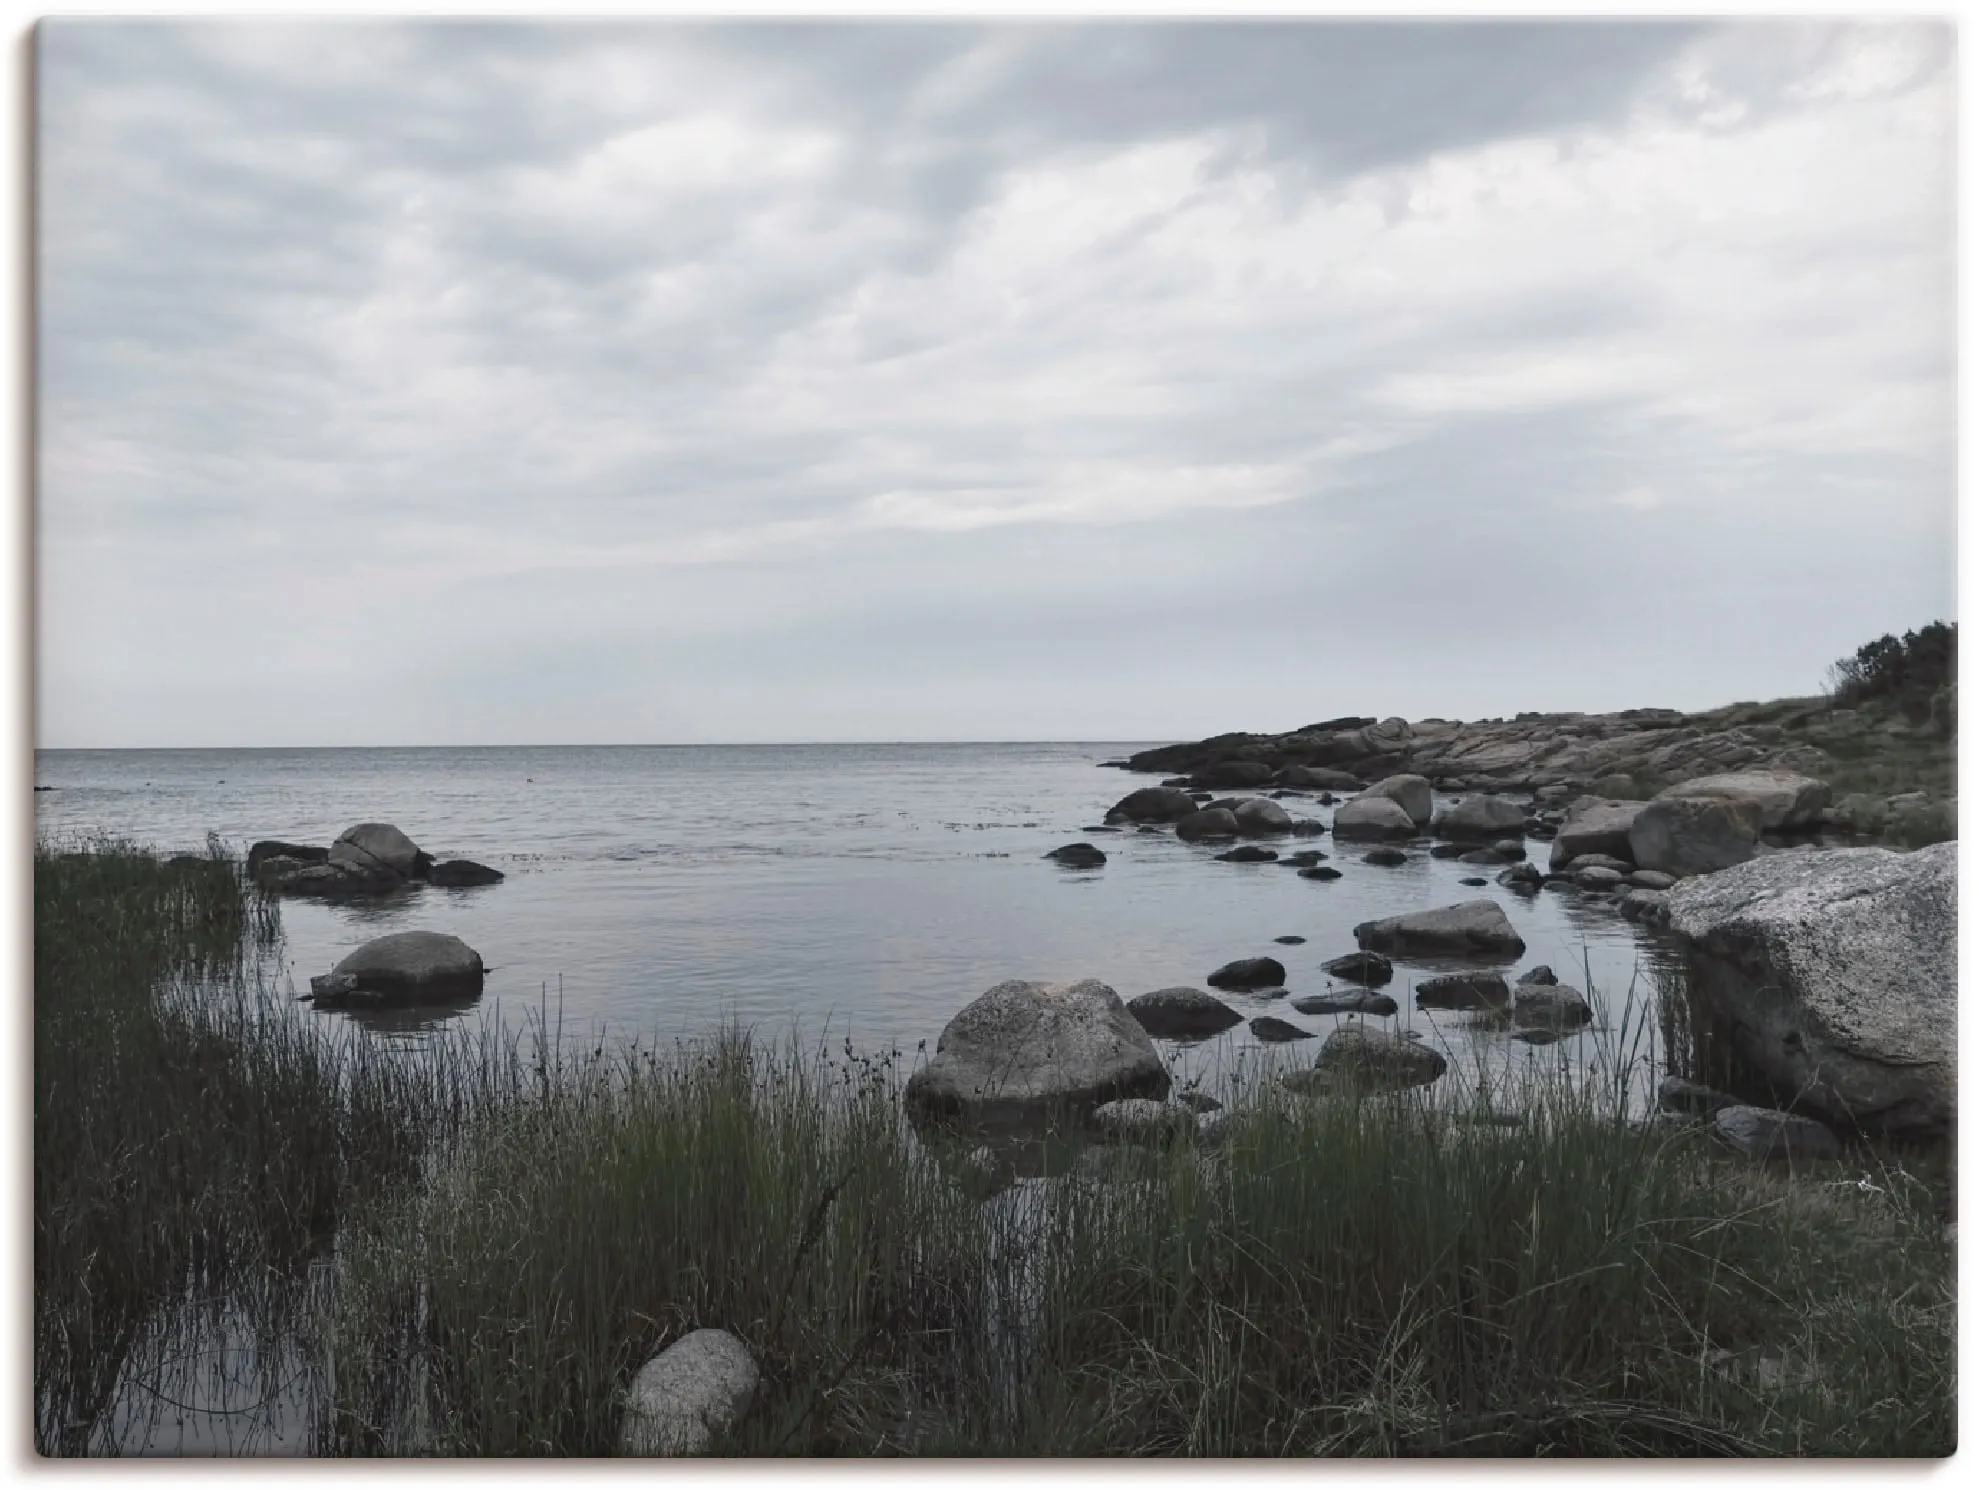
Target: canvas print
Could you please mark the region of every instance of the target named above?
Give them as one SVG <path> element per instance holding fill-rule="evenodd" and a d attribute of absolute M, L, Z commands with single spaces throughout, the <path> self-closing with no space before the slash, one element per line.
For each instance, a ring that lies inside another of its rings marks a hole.
<path fill-rule="evenodd" d="M 1937 20 L 1124 20 L 56 20 L 32 33 L 34 314 L 33 1425 L 43 1457 L 1941 1458 L 1955 1446 L 1956 30 Z"/>

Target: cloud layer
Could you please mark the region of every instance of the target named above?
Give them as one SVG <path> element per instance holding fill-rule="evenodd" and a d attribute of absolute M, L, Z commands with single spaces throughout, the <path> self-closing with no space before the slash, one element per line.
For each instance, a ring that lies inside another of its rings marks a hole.
<path fill-rule="evenodd" d="M 40 29 L 40 742 L 45 745 L 395 743 L 873 738 L 1159 738 L 1356 712 L 1454 715 L 1712 701 L 1813 690 L 1829 658 L 1953 608 L 1953 80 L 1950 29 L 1935 25 L 419 25 L 67 22 Z"/>

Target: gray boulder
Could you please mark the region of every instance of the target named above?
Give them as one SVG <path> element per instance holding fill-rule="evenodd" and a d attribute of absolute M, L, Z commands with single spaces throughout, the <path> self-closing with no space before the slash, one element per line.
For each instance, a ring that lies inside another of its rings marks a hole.
<path fill-rule="evenodd" d="M 1290 830 L 1293 822 L 1291 815 L 1278 802 L 1262 797 L 1253 797 L 1235 807 L 1234 814 L 1239 832 L 1254 835 L 1282 833 Z"/>
<path fill-rule="evenodd" d="M 1414 837 L 1418 830 L 1417 823 L 1401 804 L 1387 797 L 1378 795 L 1357 797 L 1342 804 L 1336 809 L 1332 822 L 1333 835 L 1339 840 L 1399 840 Z"/>
<path fill-rule="evenodd" d="M 1633 865 L 1629 834 L 1637 817 L 1647 804 L 1642 802 L 1608 800 L 1595 797 L 1582 797 L 1572 803 L 1552 842 L 1549 865 L 1555 870 L 1564 869 L 1576 858 L 1591 854 L 1599 854 Z"/>
<path fill-rule="evenodd" d="M 1176 835 L 1187 841 L 1198 841 L 1236 837 L 1240 831 L 1235 813 L 1226 808 L 1209 808 L 1193 812 L 1176 822 Z"/>
<path fill-rule="evenodd" d="M 1658 1105 L 1664 1111 L 1708 1117 L 1727 1107 L 1740 1105 L 1736 1098 L 1717 1091 L 1701 1083 L 1674 1075 L 1666 1075 L 1658 1084 Z"/>
<path fill-rule="evenodd" d="M 1274 958 L 1261 957 L 1237 960 L 1226 964 L 1209 974 L 1206 980 L 1212 987 L 1239 990 L 1282 987 L 1286 976 L 1284 965 Z"/>
<path fill-rule="evenodd" d="M 1630 884 L 1638 888 L 1652 890 L 1668 890 L 1676 884 L 1676 877 L 1666 873 L 1652 870 L 1635 870 L 1629 876 Z"/>
<path fill-rule="evenodd" d="M 1834 1157 L 1841 1151 L 1835 1134 L 1818 1122 L 1789 1113 L 1744 1105 L 1734 1105 L 1721 1108 L 1712 1116 L 1713 1133 L 1726 1144 L 1747 1157 L 1774 1161 Z"/>
<path fill-rule="evenodd" d="M 1197 804 L 1189 792 L 1178 788 L 1163 786 L 1138 789 L 1122 798 L 1109 809 L 1105 816 L 1107 823 L 1122 820 L 1137 822 L 1172 822 L 1196 812 Z"/>
<path fill-rule="evenodd" d="M 1526 811 L 1522 805 L 1506 797 L 1491 795 L 1473 795 L 1446 809 L 1434 818 L 1434 831 L 1445 838 L 1480 841 L 1490 841 L 1523 834 Z"/>
<path fill-rule="evenodd" d="M 1660 924 L 1667 919 L 1667 892 L 1647 889 L 1632 889 L 1618 899 L 1617 909 L 1625 919 Z"/>
<path fill-rule="evenodd" d="M 1659 798 L 1645 805 L 1630 828 L 1630 849 L 1635 866 L 1682 876 L 1711 873 L 1752 860 L 1758 831 L 1756 811 L 1750 804 L 1716 797 Z"/>
<path fill-rule="evenodd" d="M 1616 869 L 1600 866 L 1593 866 L 1577 871 L 1574 875 L 1575 881 L 1581 888 L 1594 891 L 1611 891 L 1624 882 L 1626 876 Z"/>
<path fill-rule="evenodd" d="M 1955 841 L 1907 853 L 1867 847 L 1764 857 L 1668 891 L 1669 922 L 1683 942 L 1692 996 L 1729 1037 L 1734 1053 L 1784 1097 L 1838 1125 L 1901 1135 L 1948 1132 L 1954 1110 L 1956 1059 Z"/>
<path fill-rule="evenodd" d="M 1329 976 L 1370 988 L 1378 988 L 1389 982 L 1393 975 L 1393 965 L 1389 958 L 1375 952 L 1358 951 L 1331 959 L 1322 964 L 1323 969 Z"/>
<path fill-rule="evenodd" d="M 1311 1071 L 1286 1073 L 1280 1080 L 1293 1090 L 1377 1088 L 1404 1088 L 1427 1085 L 1446 1073 L 1447 1061 L 1439 1052 L 1386 1031 L 1371 1030 L 1358 1023 L 1341 1026 L 1326 1039 Z"/>
<path fill-rule="evenodd" d="M 1748 770 L 1684 780 L 1658 794 L 1658 800 L 1680 798 L 1725 800 L 1751 807 L 1761 832 L 1790 832 L 1815 828 L 1829 801 L 1829 786 L 1816 778 L 1784 770 Z"/>
<path fill-rule="evenodd" d="M 1291 1006 L 1295 1011 L 1308 1015 L 1345 1014 L 1354 1013 L 1379 1016 L 1394 1015 L 1398 1010 L 1398 1003 L 1389 995 L 1363 991 L 1356 992 L 1302 996 L 1291 1001 Z"/>
<path fill-rule="evenodd" d="M 1192 987 L 1183 986 L 1156 990 L 1128 1001 L 1125 1008 L 1152 1037 L 1170 1039 L 1198 1039 L 1213 1036 L 1241 1022 L 1243 1017 L 1214 996 Z"/>
<path fill-rule="evenodd" d="M 760 1372 L 746 1346 L 735 1336 L 720 1329 L 700 1329 L 687 1334 L 647 1362 L 635 1377 L 627 1394 L 619 1441 L 620 1454 L 631 1456 L 693 1456 L 707 1453 L 719 1435 L 729 1430 L 747 1411 L 760 1384 Z"/>
<path fill-rule="evenodd" d="M 1316 1037 L 1312 1033 L 1273 1016 L 1265 1016 L 1252 1019 L 1248 1024 L 1254 1038 L 1267 1043 L 1287 1043 Z"/>
<path fill-rule="evenodd" d="M 1514 1023 L 1525 1029 L 1571 1029 L 1591 1022 L 1592 1011 L 1581 991 L 1563 984 L 1531 983 L 1516 985 L 1512 1008 Z"/>
<path fill-rule="evenodd" d="M 1429 911 L 1418 912 L 1362 923 L 1353 929 L 1361 948 L 1403 955 L 1498 957 L 1515 957 L 1524 953 L 1525 945 L 1496 901 L 1483 898 Z"/>
<path fill-rule="evenodd" d="M 1433 789 L 1428 779 L 1420 775 L 1404 773 L 1386 777 L 1366 787 L 1356 799 L 1385 798 L 1395 802 L 1405 810 L 1417 830 L 1427 827 L 1431 821 L 1433 810 Z"/>
<path fill-rule="evenodd" d="M 442 1001 L 478 995 L 483 986 L 484 972 L 481 956 L 457 937 L 432 931 L 418 930 L 389 934 L 366 943 L 334 965 L 333 974 L 348 977 L 359 992 L 374 996 L 370 1001 L 397 1004 Z"/>
<path fill-rule="evenodd" d="M 385 870 L 407 879 L 422 874 L 433 862 L 414 842 L 394 825 L 382 823 L 362 823 L 348 829 L 333 842 L 327 854 L 328 862 L 364 871 Z"/>
<path fill-rule="evenodd" d="M 996 985 L 953 1017 L 939 1036 L 934 1057 L 908 1079 L 903 1098 L 911 1111 L 924 1116 L 987 1124 L 1031 1122 L 1060 1110 L 1090 1108 L 1122 1096 L 1166 1097 L 1171 1081 L 1148 1034 L 1110 987 L 1090 979 L 1067 985 L 1013 980 Z"/>

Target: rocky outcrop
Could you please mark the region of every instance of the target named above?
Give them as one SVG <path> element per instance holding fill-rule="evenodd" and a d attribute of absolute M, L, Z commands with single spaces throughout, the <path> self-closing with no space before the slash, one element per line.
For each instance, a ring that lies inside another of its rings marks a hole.
<path fill-rule="evenodd" d="M 951 1019 L 939 1037 L 933 1059 L 910 1076 L 903 1095 L 910 1111 L 920 1116 L 989 1126 L 1030 1124 L 1068 1110 L 1084 1111 L 1118 1097 L 1166 1097 L 1171 1081 L 1148 1034 L 1110 987 L 1090 979 L 1067 985 L 1012 980 L 993 987 Z"/>
<path fill-rule="evenodd" d="M 1582 796 L 1571 804 L 1553 839 L 1549 862 L 1552 869 L 1561 869 L 1579 857 L 1593 853 L 1633 863 L 1629 836 L 1635 820 L 1646 804 L 1638 801 L 1621 801 Z"/>
<path fill-rule="evenodd" d="M 1181 986 L 1157 990 L 1129 1000 L 1126 1005 L 1128 1012 L 1152 1037 L 1172 1039 L 1200 1039 L 1213 1036 L 1241 1022 L 1242 1016 L 1214 996 L 1192 987 Z"/>
<path fill-rule="evenodd" d="M 1526 946 L 1497 902 L 1482 898 L 1430 911 L 1412 913 L 1360 924 L 1353 929 L 1361 948 L 1406 956 L 1510 958 L 1522 955 Z"/>
<path fill-rule="evenodd" d="M 1899 1134 L 1947 1132 L 1953 1119 L 1956 1069 L 1955 842 L 1905 854 L 1871 847 L 1767 856 L 1668 891 L 1669 924 L 1682 939 L 1692 1000 L 1738 1061 L 1769 1084 L 1778 1097 L 1838 1125 Z"/>
<path fill-rule="evenodd" d="M 1791 832 L 1811 830 L 1817 826 L 1830 798 L 1827 783 L 1809 776 L 1792 772 L 1759 770 L 1693 778 L 1666 789 L 1658 797 L 1711 798 L 1749 806 L 1761 832 Z"/>
<path fill-rule="evenodd" d="M 1384 796 L 1363 796 L 1352 799 L 1338 807 L 1333 818 L 1332 829 L 1335 838 L 1343 841 L 1364 840 L 1399 840 L 1415 836 L 1418 830 L 1416 822 L 1402 805 Z"/>
<path fill-rule="evenodd" d="M 402 1007 L 431 1002 L 445 1002 L 477 996 L 483 987 L 484 971 L 481 956 L 457 937 L 432 931 L 417 930 L 392 934 L 369 941 L 334 965 L 329 983 L 314 991 L 318 1006 Z"/>
<path fill-rule="evenodd" d="M 1757 815 L 1748 804 L 1715 797 L 1678 797 L 1651 801 L 1633 819 L 1628 842 L 1634 866 L 1682 876 L 1708 874 L 1746 862 L 1753 857 L 1758 835 Z"/>
<path fill-rule="evenodd" d="M 1433 821 L 1434 832 L 1447 839 L 1481 841 L 1503 840 L 1507 835 L 1522 836 L 1527 811 L 1523 805 L 1507 797 L 1480 794 L 1471 796 L 1437 814 Z"/>
<path fill-rule="evenodd" d="M 746 1414 L 760 1383 L 760 1371 L 746 1346 L 734 1335 L 719 1329 L 698 1329 L 684 1336 L 644 1364 L 627 1390 L 618 1448 L 622 1455 L 640 1457 L 703 1455 Z"/>

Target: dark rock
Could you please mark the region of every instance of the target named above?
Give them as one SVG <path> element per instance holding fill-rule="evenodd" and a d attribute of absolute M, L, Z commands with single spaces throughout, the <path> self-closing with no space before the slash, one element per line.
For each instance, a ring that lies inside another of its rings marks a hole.
<path fill-rule="evenodd" d="M 1531 984 L 1518 984 L 1512 1010 L 1515 1023 L 1524 1028 L 1572 1029 L 1591 1022 L 1592 1012 L 1580 990 L 1561 984 Z"/>
<path fill-rule="evenodd" d="M 1624 918 L 1633 921 L 1644 921 L 1655 924 L 1667 921 L 1667 892 L 1642 889 L 1632 889 L 1618 899 L 1617 909 Z"/>
<path fill-rule="evenodd" d="M 1389 995 L 1364 991 L 1302 996 L 1291 1001 L 1291 1007 L 1298 1012 L 1308 1015 L 1347 1014 L 1354 1013 L 1376 1016 L 1391 1016 L 1399 1010 L 1396 1001 Z"/>
<path fill-rule="evenodd" d="M 1382 847 L 1371 850 L 1363 856 L 1362 862 L 1381 867 L 1391 867 L 1403 865 L 1408 862 L 1408 855 L 1398 849 L 1390 847 Z"/>
<path fill-rule="evenodd" d="M 1266 1016 L 1251 1019 L 1249 1029 L 1256 1039 L 1269 1043 L 1281 1043 L 1316 1038 L 1314 1034 L 1275 1017 Z"/>
<path fill-rule="evenodd" d="M 1573 876 L 1576 884 L 1582 889 L 1600 892 L 1612 891 L 1625 880 L 1626 876 L 1617 870 L 1599 866 L 1593 866 L 1576 872 Z"/>
<path fill-rule="evenodd" d="M 1491 847 L 1505 862 L 1519 862 L 1525 860 L 1527 852 L 1524 842 L 1520 839 L 1503 839 L 1493 843 Z"/>
<path fill-rule="evenodd" d="M 1283 786 L 1320 790 L 1336 790 L 1357 791 L 1363 783 L 1351 773 L 1324 767 L 1312 767 L 1294 764 L 1283 767 L 1278 774 L 1278 780 Z"/>
<path fill-rule="evenodd" d="M 1305 944 L 1306 938 L 1299 935 L 1285 935 L 1274 938 L 1275 943 L 1290 945 Z"/>
<path fill-rule="evenodd" d="M 1747 808 L 1761 832 L 1796 832 L 1816 827 L 1831 795 L 1827 784 L 1813 777 L 1782 770 L 1747 770 L 1688 779 L 1658 793 L 1658 801 L 1679 798 L 1724 800 Z"/>
<path fill-rule="evenodd" d="M 1219 789 L 1260 787 L 1269 782 L 1275 773 L 1272 767 L 1260 761 L 1226 759 L 1202 768 L 1193 774 L 1192 781 L 1196 787 Z"/>
<path fill-rule="evenodd" d="M 1747 1157 L 1773 1161 L 1787 1161 L 1833 1157 L 1840 1153 L 1840 1144 L 1832 1132 L 1814 1119 L 1752 1106 L 1736 1105 L 1719 1109 L 1712 1118 L 1713 1132 L 1726 1144 Z"/>
<path fill-rule="evenodd" d="M 1238 990 L 1283 987 L 1285 978 L 1285 968 L 1276 959 L 1268 957 L 1238 959 L 1226 964 L 1209 974 L 1206 980 L 1212 987 Z"/>
<path fill-rule="evenodd" d="M 1373 1087 L 1404 1088 L 1429 1084 L 1447 1071 L 1447 1061 L 1439 1052 L 1383 1031 L 1375 1031 L 1357 1023 L 1342 1026 L 1326 1039 L 1312 1071 L 1288 1073 L 1280 1080 L 1293 1090 L 1335 1090 Z"/>
<path fill-rule="evenodd" d="M 1629 883 L 1638 888 L 1653 890 L 1668 890 L 1678 882 L 1674 876 L 1654 870 L 1635 870 L 1629 876 Z"/>
<path fill-rule="evenodd" d="M 1421 979 L 1414 990 L 1417 1008 L 1447 1010 L 1503 1009 L 1510 1001 L 1511 994 L 1503 977 L 1495 972 L 1462 972 Z"/>
<path fill-rule="evenodd" d="M 1323 861 L 1328 857 L 1324 852 L 1317 850 L 1301 850 L 1288 855 L 1279 861 L 1282 865 L 1300 868 L 1310 867 Z"/>
<path fill-rule="evenodd" d="M 1439 842 L 1431 845 L 1429 851 L 1430 856 L 1435 859 L 1453 859 L 1470 852 L 1468 845 L 1462 843 L 1446 842 Z"/>
<path fill-rule="evenodd" d="M 1393 977 L 1393 965 L 1389 958 L 1375 952 L 1357 951 L 1327 960 L 1321 967 L 1329 976 L 1369 988 L 1378 988 L 1388 983 Z"/>
<path fill-rule="evenodd" d="M 406 931 L 374 939 L 342 959 L 331 971 L 351 980 L 350 986 L 360 993 L 371 994 L 382 1004 L 407 1005 L 477 996 L 483 987 L 484 969 L 480 955 L 455 936 L 429 931 Z"/>
<path fill-rule="evenodd" d="M 408 880 L 421 873 L 432 862 L 415 843 L 394 825 L 382 823 L 361 823 L 348 829 L 333 842 L 326 855 L 329 863 L 368 874 L 382 870 Z"/>
<path fill-rule="evenodd" d="M 1433 790 L 1427 778 L 1410 772 L 1386 776 L 1365 788 L 1353 801 L 1387 798 L 1403 807 L 1416 830 L 1428 827 L 1433 811 Z"/>
<path fill-rule="evenodd" d="M 429 883 L 444 888 L 478 887 L 502 882 L 505 877 L 502 872 L 470 860 L 461 859 L 437 862 L 428 870 L 426 877 Z"/>
<path fill-rule="evenodd" d="M 1535 966 L 1519 976 L 1516 981 L 1519 985 L 1557 986 L 1559 981 L 1550 965 L 1541 964 Z"/>
<path fill-rule="evenodd" d="M 1537 867 L 1527 863 L 1521 863 L 1503 871 L 1495 877 L 1498 884 L 1529 893 L 1537 890 L 1543 878 Z"/>
<path fill-rule="evenodd" d="M 1717 1091 L 1701 1083 L 1673 1075 L 1666 1075 L 1658 1085 L 1658 1104 L 1666 1111 L 1709 1117 L 1725 1108 L 1740 1105 L 1737 1098 Z"/>
<path fill-rule="evenodd" d="M 1357 942 L 1365 949 L 1410 955 L 1497 957 L 1515 957 L 1524 953 L 1525 945 L 1496 901 L 1481 898 L 1451 906 L 1363 923 L 1354 928 Z"/>
<path fill-rule="evenodd" d="M 1707 874 L 1752 860 L 1758 836 L 1757 811 L 1748 803 L 1713 797 L 1677 798 L 1652 800 L 1636 815 L 1629 834 L 1634 867 L 1663 871 L 1680 876 Z"/>
<path fill-rule="evenodd" d="M 1326 881 L 1341 879 L 1341 872 L 1327 864 L 1314 867 L 1299 868 L 1298 875 L 1303 878 Z"/>
<path fill-rule="evenodd" d="M 1152 1037 L 1168 1039 L 1197 1039 L 1210 1037 L 1242 1022 L 1242 1016 L 1214 996 L 1191 987 L 1172 987 L 1141 995 L 1125 1003 L 1127 1011 Z"/>
<path fill-rule="evenodd" d="M 1458 883 L 1466 887 L 1486 887 L 1489 882 L 1482 876 L 1468 876 L 1460 879 Z"/>
<path fill-rule="evenodd" d="M 1474 865 L 1491 865 L 1504 863 L 1503 857 L 1494 849 L 1488 848 L 1469 850 L 1458 856 L 1459 862 Z"/>
<path fill-rule="evenodd" d="M 1278 856 L 1275 851 L 1252 845 L 1243 845 L 1213 856 L 1219 861 L 1241 863 L 1275 862 Z"/>
<path fill-rule="evenodd" d="M 1102 866 L 1108 861 L 1105 853 L 1089 843 L 1078 842 L 1062 846 L 1046 853 L 1043 857 L 1069 868 L 1092 868 Z"/>
<path fill-rule="evenodd" d="M 1626 861 L 1599 854 L 1583 854 L 1565 864 L 1563 872 L 1572 877 L 1591 869 L 1600 869 L 1610 871 L 1623 879 L 1633 872 L 1632 866 Z"/>
<path fill-rule="evenodd" d="M 273 856 L 287 858 L 302 864 L 326 862 L 330 853 L 326 847 L 302 845 L 273 840 L 262 840 L 253 844 L 247 852 L 246 866 L 250 876 L 256 875 L 262 863 Z"/>
<path fill-rule="evenodd" d="M 1186 841 L 1196 841 L 1237 837 L 1239 830 L 1236 817 L 1229 809 L 1211 808 L 1195 812 L 1177 822 L 1175 831 L 1178 837 Z"/>
<path fill-rule="evenodd" d="M 1195 799 L 1187 792 L 1165 786 L 1138 789 L 1119 800 L 1106 814 L 1108 820 L 1122 819 L 1137 822 L 1174 822 L 1196 811 Z"/>

